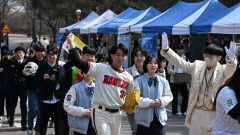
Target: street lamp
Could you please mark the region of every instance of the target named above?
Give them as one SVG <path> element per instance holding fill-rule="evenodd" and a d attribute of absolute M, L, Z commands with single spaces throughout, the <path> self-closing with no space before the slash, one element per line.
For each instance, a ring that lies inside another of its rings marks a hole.
<path fill-rule="evenodd" d="M 81 10 L 79 9 L 76 10 L 77 20 L 79 23 L 80 19 Z"/>

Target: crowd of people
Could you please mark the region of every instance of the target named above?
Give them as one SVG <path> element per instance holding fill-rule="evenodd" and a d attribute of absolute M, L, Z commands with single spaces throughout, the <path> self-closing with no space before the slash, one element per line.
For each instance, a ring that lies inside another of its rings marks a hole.
<path fill-rule="evenodd" d="M 63 64 L 59 62 L 59 51 L 57 47 L 53 45 L 34 44 L 33 49 L 33 55 L 26 55 L 25 49 L 21 46 L 16 47 L 14 51 L 14 55 L 11 55 L 8 46 L 1 47 L 0 77 L 0 120 L 2 120 L 4 113 L 4 106 L 6 107 L 9 126 L 14 126 L 14 117 L 18 99 L 20 99 L 21 119 L 21 130 L 26 132 L 30 135 L 35 131 L 35 135 L 44 135 L 47 133 L 48 123 L 50 119 L 54 124 L 55 135 L 66 135 L 70 134 L 77 135 L 119 135 L 121 128 L 122 107 L 128 94 L 135 90 L 141 90 L 140 98 L 134 113 L 127 113 L 128 121 L 133 135 L 166 135 L 167 112 L 165 107 L 172 102 L 172 114 L 186 119 L 185 125 L 189 128 L 189 135 L 207 135 L 211 133 L 213 135 L 236 135 L 240 134 L 240 106 L 239 102 L 240 98 L 239 81 L 240 69 L 235 56 L 238 48 L 234 42 L 231 42 L 229 48 L 223 48 L 213 43 L 206 47 L 204 55 L 204 61 L 197 60 L 192 63 L 189 60 L 185 45 L 181 43 L 177 45 L 174 52 L 169 46 L 167 34 L 162 34 L 161 55 L 164 56 L 160 58 L 147 52 L 139 46 L 134 47 L 132 54 L 134 64 L 129 68 L 125 70 L 123 66 L 126 61 L 128 54 L 128 49 L 122 44 L 115 45 L 108 51 L 106 43 L 101 50 L 91 46 L 85 46 L 82 50 L 76 47 L 74 41 L 73 36 L 69 35 L 67 39 L 70 45 L 68 60 Z M 186 76 L 187 74 L 191 77 L 191 81 L 178 81 L 176 78 L 177 74 Z M 179 114 L 178 110 L 178 94 L 180 92 L 182 97 L 181 110 Z M 219 63 L 223 58 L 224 52 L 226 55 L 226 64 Z M 34 118 L 36 121 L 34 125 Z"/>

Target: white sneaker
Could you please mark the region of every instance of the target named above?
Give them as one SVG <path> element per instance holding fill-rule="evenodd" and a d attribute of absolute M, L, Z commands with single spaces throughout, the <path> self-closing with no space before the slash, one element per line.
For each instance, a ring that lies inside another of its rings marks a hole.
<path fill-rule="evenodd" d="M 0 127 L 2 127 L 3 119 L 2 115 L 1 117 L 0 115 Z"/>
<path fill-rule="evenodd" d="M 31 130 L 27 130 L 27 134 L 30 135 L 32 135 L 33 131 Z"/>

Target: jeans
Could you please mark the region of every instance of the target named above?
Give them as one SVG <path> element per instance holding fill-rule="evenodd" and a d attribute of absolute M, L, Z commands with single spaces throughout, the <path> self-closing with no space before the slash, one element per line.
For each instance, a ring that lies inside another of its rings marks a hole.
<path fill-rule="evenodd" d="M 29 109 L 28 114 L 28 125 L 29 129 L 33 129 L 33 122 L 35 117 L 37 117 L 36 123 L 35 126 L 35 131 L 40 131 L 40 114 L 39 99 L 39 92 L 32 90 L 28 90 L 28 105 Z"/>
<path fill-rule="evenodd" d="M 137 128 L 137 124 L 135 118 L 135 113 L 131 114 L 127 114 L 128 122 L 129 122 L 132 133 L 132 135 L 136 135 Z"/>

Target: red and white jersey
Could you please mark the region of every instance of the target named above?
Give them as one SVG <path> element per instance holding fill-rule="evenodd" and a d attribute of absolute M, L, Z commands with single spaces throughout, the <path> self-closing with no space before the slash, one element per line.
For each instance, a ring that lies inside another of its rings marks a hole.
<path fill-rule="evenodd" d="M 106 107 L 113 108 L 118 108 L 122 106 L 124 104 L 126 95 L 132 91 L 133 87 L 133 77 L 126 70 L 122 70 L 120 71 L 115 68 L 111 65 L 108 65 L 100 63 L 95 63 L 89 62 L 89 69 L 87 73 L 94 76 L 95 78 L 95 85 L 94 100 L 94 104 L 98 104 Z"/>

